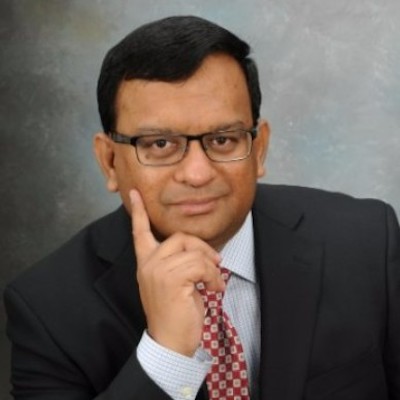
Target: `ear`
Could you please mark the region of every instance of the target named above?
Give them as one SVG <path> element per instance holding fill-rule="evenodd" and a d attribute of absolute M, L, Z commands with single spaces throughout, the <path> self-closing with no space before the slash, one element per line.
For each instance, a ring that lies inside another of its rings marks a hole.
<path fill-rule="evenodd" d="M 270 129 L 267 120 L 260 120 L 258 127 L 258 132 L 257 136 L 254 140 L 254 149 L 256 158 L 257 166 L 257 177 L 259 178 L 265 175 L 266 170 L 264 165 L 268 149 L 270 133 Z"/>
<path fill-rule="evenodd" d="M 94 135 L 93 142 L 93 149 L 98 163 L 106 180 L 106 185 L 107 189 L 111 192 L 118 192 L 118 183 L 114 163 L 114 159 L 115 155 L 114 150 L 113 143 L 105 133 L 99 132 Z"/>

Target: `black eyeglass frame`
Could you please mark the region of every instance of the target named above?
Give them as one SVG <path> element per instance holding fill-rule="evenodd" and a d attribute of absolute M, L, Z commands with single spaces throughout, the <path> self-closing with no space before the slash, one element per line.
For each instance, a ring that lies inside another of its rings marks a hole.
<path fill-rule="evenodd" d="M 123 144 L 128 144 L 134 147 L 137 159 L 142 165 L 149 166 L 167 166 L 177 164 L 184 158 L 189 146 L 189 142 L 194 141 L 199 141 L 204 152 L 211 161 L 221 163 L 239 161 L 248 158 L 252 150 L 252 144 L 258 133 L 258 129 L 256 125 L 249 129 L 244 129 L 240 128 L 223 130 L 212 132 L 207 132 L 195 135 L 191 135 L 175 134 L 170 136 L 185 138 L 186 142 L 185 150 L 182 153 L 182 157 L 178 160 L 171 163 L 163 164 L 156 164 L 146 163 L 141 160 L 137 152 L 137 141 L 142 138 L 145 137 L 159 136 L 161 134 L 151 134 L 147 135 L 131 136 L 115 131 L 109 131 L 108 135 L 113 142 Z M 251 144 L 247 154 L 242 157 L 226 160 L 213 160 L 208 153 L 202 138 L 210 135 L 214 135 L 219 133 L 223 134 L 224 133 L 235 132 L 240 131 L 251 135 Z"/>

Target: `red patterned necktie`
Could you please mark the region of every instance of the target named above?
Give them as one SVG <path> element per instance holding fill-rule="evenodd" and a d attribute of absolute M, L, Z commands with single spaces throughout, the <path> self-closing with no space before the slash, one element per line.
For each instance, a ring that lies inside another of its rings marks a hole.
<path fill-rule="evenodd" d="M 222 308 L 223 293 L 219 292 L 209 292 L 205 290 L 204 286 L 201 282 L 197 287 L 202 295 L 206 311 L 205 319 L 203 329 L 202 346 L 213 358 L 213 363 L 207 375 L 206 381 L 210 400 L 249 400 L 249 388 L 246 364 L 243 348 L 237 332 L 235 328 L 231 323 L 228 316 Z M 230 271 L 221 267 L 221 274 L 226 283 L 230 276 Z"/>

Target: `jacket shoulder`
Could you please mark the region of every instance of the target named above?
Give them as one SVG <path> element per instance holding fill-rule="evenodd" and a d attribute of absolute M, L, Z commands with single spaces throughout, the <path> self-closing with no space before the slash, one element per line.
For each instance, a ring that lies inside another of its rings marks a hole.
<path fill-rule="evenodd" d="M 254 209 L 258 215 L 263 215 L 278 222 L 294 227 L 300 225 L 306 227 L 318 228 L 326 230 L 332 227 L 340 227 L 344 230 L 355 227 L 372 229 L 377 226 L 385 227 L 388 216 L 393 219 L 394 214 L 393 209 L 383 201 L 376 199 L 359 199 L 346 194 L 318 189 L 295 186 L 277 185 L 258 185 Z"/>
<path fill-rule="evenodd" d="M 118 246 L 121 235 L 118 234 L 118 229 L 121 229 L 120 222 L 123 210 L 119 209 L 91 223 L 82 229 L 56 250 L 34 264 L 9 283 L 8 287 L 24 293 L 28 293 L 34 290 L 39 291 L 46 286 L 46 291 L 53 286 L 56 288 L 63 287 L 66 281 L 71 283 L 75 280 L 81 284 L 86 280 L 81 278 L 84 276 L 88 282 L 92 281 L 104 271 L 105 266 L 101 261 L 101 254 L 110 251 L 110 247 L 117 254 L 126 243 L 126 240 L 121 240 Z"/>
<path fill-rule="evenodd" d="M 297 186 L 281 185 L 273 185 L 265 184 L 263 185 L 258 185 L 256 201 L 256 205 L 260 206 L 264 205 L 284 208 L 289 207 L 301 208 L 310 211 L 320 208 L 353 208 L 362 209 L 387 207 L 386 203 L 378 199 L 366 198 L 357 198 L 350 195 L 338 192 L 334 192 L 321 189 Z"/>

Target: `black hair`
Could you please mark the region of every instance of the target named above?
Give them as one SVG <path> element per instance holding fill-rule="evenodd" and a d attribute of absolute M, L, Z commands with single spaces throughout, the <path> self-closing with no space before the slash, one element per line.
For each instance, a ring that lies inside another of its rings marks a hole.
<path fill-rule="evenodd" d="M 258 121 L 260 112 L 261 98 L 257 67 L 254 61 L 249 57 L 250 49 L 249 45 L 227 30 L 211 22 L 201 18 L 192 16 L 173 16 L 143 25 L 132 32 L 116 45 L 108 51 L 102 65 L 98 82 L 97 93 L 98 106 L 103 129 L 107 133 L 116 129 L 116 96 L 122 80 L 139 79 L 170 82 L 185 80 L 195 73 L 207 56 L 214 53 L 224 53 L 234 58 L 240 65 L 245 75 L 251 100 L 252 115 L 254 125 Z"/>

